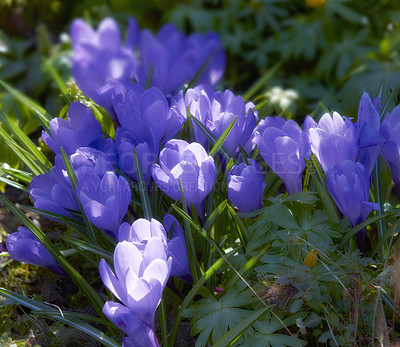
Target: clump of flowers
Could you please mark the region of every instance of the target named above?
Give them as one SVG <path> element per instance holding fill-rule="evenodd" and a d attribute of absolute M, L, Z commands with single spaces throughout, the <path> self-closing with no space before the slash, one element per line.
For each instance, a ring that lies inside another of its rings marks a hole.
<path fill-rule="evenodd" d="M 179 315 L 194 313 L 181 299 L 194 287 L 198 292 L 189 293 L 206 307 L 191 315 L 197 320 L 193 326 L 201 341 L 212 309 L 223 310 L 237 300 L 244 308 L 233 308 L 225 318 L 230 322 L 209 330 L 210 341 L 215 342 L 223 335 L 211 333 L 212 329 L 226 330 L 249 316 L 251 298 L 245 297 L 231 275 L 229 282 L 222 278 L 227 272 L 215 265 L 215 257 L 220 255 L 231 267 L 230 256 L 236 257 L 231 264 L 239 264 L 244 274 L 255 259 L 268 265 L 268 255 L 253 252 L 268 243 L 279 250 L 296 236 L 300 247 L 311 245 L 306 233 L 325 233 L 319 239 L 321 248 L 333 245 L 337 225 L 324 228 L 325 213 L 312 207 L 313 194 L 301 194 L 318 170 L 317 188 L 325 206 L 332 200 L 353 228 L 365 221 L 373 210 L 379 211 L 379 204 L 370 201 L 371 174 L 380 154 L 386 160 L 397 188 L 400 193 L 400 107 L 396 107 L 380 125 L 380 101 L 363 94 L 360 104 L 357 123 L 336 113 L 323 115 L 317 124 L 309 115 L 304 121 L 304 131 L 294 120 L 258 114 L 255 105 L 229 90 L 217 90 L 225 67 L 225 53 L 215 33 L 184 35 L 168 23 L 156 34 L 140 29 L 134 19 L 130 19 L 128 33 L 124 42 L 116 22 L 111 19 L 103 20 L 96 31 L 80 19 L 73 21 L 71 32 L 73 53 L 71 74 L 84 94 L 104 109 L 114 124 L 115 136 L 107 136 L 89 106 L 75 101 L 68 107 L 68 119 L 55 118 L 49 122 L 49 130 L 42 133 L 43 140 L 55 154 L 54 167 L 33 178 L 28 191 L 37 211 L 66 224 L 75 238 L 66 235 L 65 241 L 101 257 L 99 272 L 103 284 L 116 297 L 102 302 L 97 314 L 104 315 L 127 335 L 123 341 L 124 346 L 160 346 L 156 335 L 155 314 L 166 286 L 185 308 Z M 65 274 L 66 262 L 55 259 L 41 242 L 25 228 L 21 227 L 7 239 L 7 250 L 13 259 L 46 267 L 58 274 Z M 277 191 L 266 193 L 267 184 L 261 167 L 269 170 L 267 182 L 278 187 L 283 182 L 286 191 L 285 195 L 271 196 Z M 160 322 L 163 338 L 167 340 L 165 306 L 161 305 Z M 358 249 L 365 252 L 365 229 L 358 232 Z M 265 321 L 249 328 L 245 335 L 253 336 L 262 324 L 271 327 Z M 305 271 L 318 271 L 318 257 L 314 262 Z M 305 164 L 311 162 L 304 181 Z M 296 288 L 290 284 L 283 284 L 282 288 Z M 313 248 L 308 254 L 319 254 Z M 201 289 L 196 287 L 201 279 Z"/>

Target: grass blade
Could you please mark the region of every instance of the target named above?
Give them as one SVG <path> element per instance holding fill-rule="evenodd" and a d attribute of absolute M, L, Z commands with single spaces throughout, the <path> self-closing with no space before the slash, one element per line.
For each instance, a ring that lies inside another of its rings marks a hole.
<path fill-rule="evenodd" d="M 46 110 L 23 94 L 5 82 L 0 80 L 0 85 L 9 92 L 12 96 L 23 104 L 34 113 L 35 117 L 39 119 L 44 128 L 46 132 L 50 133 L 49 126 L 50 120 L 53 118 Z"/>
<path fill-rule="evenodd" d="M 54 81 L 55 81 L 65 100 L 70 105 L 72 101 L 70 99 L 68 95 L 69 94 L 66 86 L 60 75 L 58 73 L 49 60 L 44 60 L 44 65 L 47 70 L 50 74 Z"/>
<path fill-rule="evenodd" d="M 0 294 L 15 303 L 15 304 L 22 305 L 31 309 L 33 314 L 39 314 L 57 320 L 73 327 L 81 331 L 94 338 L 105 346 L 110 347 L 120 347 L 119 344 L 99 330 L 93 327 L 80 319 L 76 318 L 74 314 L 64 313 L 56 309 L 33 300 L 17 293 L 12 292 L 0 287 Z M 112 326 L 106 321 L 97 319 L 93 316 L 93 320 L 105 325 Z M 89 316 L 78 314 L 82 317 L 87 317 Z"/>
<path fill-rule="evenodd" d="M 142 207 L 144 214 L 145 218 L 149 220 L 151 220 L 152 216 L 153 216 L 149 197 L 147 191 L 147 187 L 145 182 L 144 179 L 141 167 L 135 146 L 133 144 L 133 148 L 134 156 L 135 166 L 138 182 L 138 187 L 141 199 Z"/>
<path fill-rule="evenodd" d="M 96 292 L 82 276 L 82 275 L 73 268 L 63 256 L 57 248 L 37 226 L 11 202 L 2 194 L 0 194 L 0 199 L 5 206 L 9 208 L 14 215 L 23 223 L 42 244 L 62 267 L 80 289 L 86 296 L 100 317 L 104 317 L 102 310 L 104 303 Z"/>
<path fill-rule="evenodd" d="M 192 116 L 189 118 L 192 119 L 195 123 L 211 142 L 214 146 L 213 149 L 219 140 L 210 132 L 208 128 L 207 128 L 196 118 Z M 237 164 L 237 161 L 235 157 L 222 145 L 223 141 L 222 141 L 221 145 L 218 151 L 223 155 L 227 162 L 231 159 L 233 159 L 234 163 Z M 214 156 L 216 152 L 214 151 Z"/>

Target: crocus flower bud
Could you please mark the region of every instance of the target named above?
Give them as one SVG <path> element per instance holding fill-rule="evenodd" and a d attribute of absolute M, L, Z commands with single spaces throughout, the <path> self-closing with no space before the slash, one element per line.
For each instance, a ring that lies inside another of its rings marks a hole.
<path fill-rule="evenodd" d="M 253 111 L 254 104 L 250 102 L 246 103 L 241 96 L 236 96 L 229 90 L 214 92 L 209 86 L 201 85 L 187 91 L 184 97 L 182 93 L 178 94 L 177 99 L 173 106 L 186 116 L 188 106 L 191 115 L 196 118 L 210 130 L 216 138 L 219 138 L 237 116 L 236 122 L 230 132 L 223 145 L 230 153 L 236 156 L 239 152 L 239 144 L 243 147 L 247 144 L 255 127 L 258 118 L 257 113 Z M 193 128 L 196 141 L 200 143 L 206 148 L 208 148 L 208 138 L 194 123 Z"/>
<path fill-rule="evenodd" d="M 382 156 L 385 160 L 388 165 L 394 182 L 396 186 L 398 195 L 400 196 L 400 105 L 395 107 L 391 113 L 387 113 L 383 122 L 380 128 L 380 133 L 386 141 L 382 148 L 381 153 Z"/>
<path fill-rule="evenodd" d="M 307 116 L 304 123 L 304 127 L 309 139 L 311 145 L 311 149 L 320 163 L 323 170 L 326 174 L 330 167 L 341 163 L 345 160 L 350 160 L 355 161 L 357 157 L 358 152 L 356 128 L 350 119 L 343 119 L 338 113 L 334 112 L 332 117 L 327 113 L 322 116 L 318 124 L 314 121 L 311 117 Z"/>
<path fill-rule="evenodd" d="M 327 187 L 330 193 L 339 209 L 348 219 L 352 227 L 353 227 L 365 221 L 372 210 L 379 210 L 379 204 L 369 202 L 369 198 L 370 178 L 368 173 L 363 164 L 349 160 L 346 160 L 330 168 L 327 174 Z M 365 230 L 358 233 L 359 247 L 362 252 L 364 247 L 363 247 Z"/>
<path fill-rule="evenodd" d="M 260 168 L 257 162 L 249 158 L 249 165 L 242 163 L 238 165 L 234 165 L 228 174 L 227 180 L 228 188 L 228 196 L 230 201 L 242 212 L 250 212 L 261 208 L 262 204 L 263 193 L 266 185 Z"/>
<path fill-rule="evenodd" d="M 102 259 L 99 266 L 99 270 L 101 278 L 106 287 L 117 297 L 126 308 L 121 305 L 110 302 L 106 303 L 103 311 L 113 322 L 118 324 L 124 331 L 130 335 L 131 339 L 138 343 L 143 343 L 134 333 L 143 329 L 142 333 L 149 337 L 148 338 L 152 337 L 151 331 L 154 331 L 154 315 L 157 307 L 161 301 L 162 293 L 170 274 L 172 259 L 167 257 L 167 249 L 165 244 L 161 240 L 156 237 L 152 237 L 147 242 L 144 249 L 141 252 L 133 242 L 124 241 L 117 244 L 114 253 L 114 273 L 104 259 Z M 130 316 L 128 310 L 133 311 Z"/>
<path fill-rule="evenodd" d="M 261 121 L 257 127 L 256 133 L 256 143 L 261 155 L 270 168 L 281 178 L 285 185 L 288 194 L 302 191 L 302 181 L 301 176 L 305 167 L 305 159 L 308 160 L 310 156 L 310 145 L 306 134 L 300 128 L 296 122 L 292 120 L 287 121 L 279 117 L 268 117 Z"/>
<path fill-rule="evenodd" d="M 46 267 L 56 274 L 65 275 L 65 271 L 63 269 L 54 258 L 36 237 L 25 227 L 19 227 L 16 232 L 7 237 L 6 248 L 11 257 L 15 260 L 27 263 L 28 264 Z"/>
<path fill-rule="evenodd" d="M 122 220 L 125 215 L 131 199 L 131 190 L 128 183 L 124 177 L 119 177 L 112 171 L 107 171 L 102 178 L 93 173 L 89 173 L 79 179 L 77 184 L 76 193 L 82 205 L 84 213 L 91 222 L 96 226 L 111 235 L 116 237 L 117 232 Z"/>
<path fill-rule="evenodd" d="M 98 104 L 105 108 L 110 117 L 115 121 L 115 115 L 111 103 L 111 99 L 115 91 L 115 83 L 130 83 L 134 70 L 137 63 L 133 51 L 124 46 L 121 41 L 121 35 L 117 24 L 112 18 L 106 18 L 100 24 L 96 32 L 80 18 L 73 21 L 70 32 L 73 50 L 72 69 L 72 75 L 79 88 L 89 97 Z"/>
<path fill-rule="evenodd" d="M 181 198 L 181 193 L 179 181 L 180 179 L 183 191 L 187 206 L 194 205 L 198 214 L 202 215 L 202 205 L 206 197 L 212 189 L 216 179 L 216 173 L 215 164 L 213 158 L 207 154 L 203 146 L 197 143 L 188 144 L 186 141 L 174 139 L 167 142 L 160 154 L 160 165 L 156 164 L 152 165 L 152 177 L 160 189 L 166 194 L 174 200 Z"/>
<path fill-rule="evenodd" d="M 36 176 L 33 178 L 30 184 L 29 191 L 30 196 L 34 203 L 34 207 L 69 217 L 73 218 L 73 216 L 68 210 L 79 211 L 79 206 L 67 175 L 63 173 L 64 166 L 62 163 L 62 158 L 56 156 L 56 165 L 52 167 L 49 174 L 44 174 Z"/>
<path fill-rule="evenodd" d="M 57 154 L 61 154 L 61 148 L 62 146 L 67 155 L 71 155 L 80 147 L 89 146 L 99 140 L 103 140 L 102 130 L 101 125 L 94 116 L 90 108 L 78 102 L 74 102 L 69 106 L 68 113 L 68 119 L 66 120 L 57 117 L 52 119 L 50 123 L 50 127 L 51 135 L 43 131 L 42 136 L 43 140 L 52 151 Z"/>
<path fill-rule="evenodd" d="M 356 124 L 359 150 L 358 155 L 358 161 L 364 165 L 370 176 L 374 166 L 383 146 L 386 141 L 379 132 L 380 126 L 379 110 L 370 98 L 368 94 L 364 92 L 361 99 L 358 112 L 358 118 Z"/>

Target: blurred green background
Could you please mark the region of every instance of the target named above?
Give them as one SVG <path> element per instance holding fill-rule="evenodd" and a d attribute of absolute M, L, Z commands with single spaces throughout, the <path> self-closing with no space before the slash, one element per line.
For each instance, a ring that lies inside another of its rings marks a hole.
<path fill-rule="evenodd" d="M 84 18 L 95 26 L 103 17 L 112 16 L 118 20 L 124 34 L 128 16 L 134 16 L 142 28 L 149 28 L 155 31 L 166 22 L 172 22 L 181 30 L 187 33 L 194 31 L 203 32 L 214 30 L 219 34 L 227 53 L 228 63 L 225 78 L 220 87 L 233 89 L 236 93 L 244 93 L 258 80 L 262 78 L 255 102 L 268 101 L 261 111 L 262 115 L 281 114 L 301 120 L 314 111 L 317 117 L 327 108 L 348 116 L 356 116 L 359 99 L 363 91 L 368 91 L 372 97 L 381 95 L 383 105 L 390 109 L 398 102 L 400 83 L 400 0 L 214 0 L 192 1 L 158 0 L 137 1 L 119 0 L 72 0 L 68 1 L 52 0 L 0 0 L 0 79 L 4 80 L 35 99 L 54 115 L 60 111 L 58 90 L 42 61 L 47 58 L 66 81 L 69 77 L 69 63 L 70 49 L 68 36 L 69 24 L 76 17 Z M 5 94 L 2 108 L 8 110 L 14 108 Z"/>

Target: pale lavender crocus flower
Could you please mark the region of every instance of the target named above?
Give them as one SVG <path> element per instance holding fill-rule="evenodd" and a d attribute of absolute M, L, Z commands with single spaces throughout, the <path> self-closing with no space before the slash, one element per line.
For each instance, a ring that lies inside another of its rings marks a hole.
<path fill-rule="evenodd" d="M 179 180 L 181 181 L 183 191 L 187 206 L 194 205 L 196 211 L 199 215 L 203 215 L 203 204 L 206 197 L 213 188 L 216 178 L 216 172 L 214 159 L 208 155 L 203 146 L 196 142 L 189 144 L 183 140 L 174 139 L 167 142 L 160 154 L 160 165 L 156 164 L 152 165 L 152 176 L 155 182 L 162 191 L 174 200 L 181 199 L 181 192 Z"/>
<path fill-rule="evenodd" d="M 314 153 L 325 173 L 327 173 L 330 167 L 341 163 L 345 160 L 350 160 L 355 161 L 357 158 L 358 152 L 356 128 L 354 124 L 350 119 L 341 117 L 337 112 L 333 112 L 332 116 L 327 113 L 322 116 L 317 124 L 311 117 L 307 116 L 304 123 L 304 128 L 309 138 L 312 152 Z"/>
<path fill-rule="evenodd" d="M 302 190 L 302 180 L 301 176 L 305 167 L 305 160 L 308 160 L 310 156 L 310 145 L 306 134 L 302 131 L 297 123 L 291 119 L 287 121 L 280 117 L 268 117 L 260 122 L 255 133 L 257 146 L 261 155 L 270 168 L 281 178 L 289 195 Z"/>

